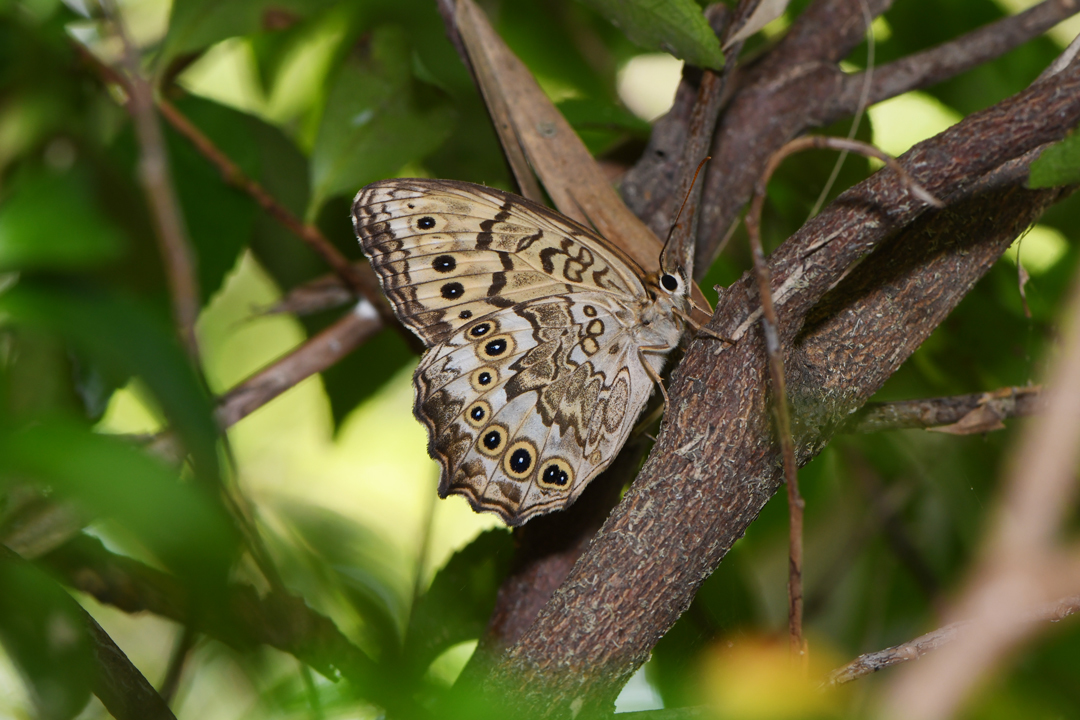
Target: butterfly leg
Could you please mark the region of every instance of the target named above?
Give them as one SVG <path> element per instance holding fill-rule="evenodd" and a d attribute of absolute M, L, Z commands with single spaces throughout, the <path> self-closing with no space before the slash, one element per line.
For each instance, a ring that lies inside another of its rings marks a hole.
<path fill-rule="evenodd" d="M 736 341 L 730 338 L 721 335 L 713 331 L 697 322 L 688 314 L 676 309 L 674 312 L 688 324 L 694 331 L 696 335 L 703 335 L 731 345 L 735 345 Z"/>
<path fill-rule="evenodd" d="M 664 353 L 668 352 L 671 348 L 663 345 L 656 346 L 642 346 L 637 349 L 639 359 L 649 377 L 658 385 L 664 400 L 663 406 L 666 410 L 669 404 L 669 398 L 661 378 L 654 368 L 645 360 L 644 352 L 660 352 Z"/>

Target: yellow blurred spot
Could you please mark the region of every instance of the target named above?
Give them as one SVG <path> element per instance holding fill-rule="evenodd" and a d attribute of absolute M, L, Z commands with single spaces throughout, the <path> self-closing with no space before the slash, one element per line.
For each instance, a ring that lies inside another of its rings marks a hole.
<path fill-rule="evenodd" d="M 619 70 L 617 78 L 617 88 L 619 96 L 628 109 L 636 115 L 650 122 L 665 114 L 672 107 L 676 91 L 681 78 L 683 62 L 667 54 L 656 53 L 639 55 L 632 58 Z"/>
<path fill-rule="evenodd" d="M 770 40 L 777 38 L 785 33 L 790 26 L 791 22 L 789 15 L 785 12 L 764 26 L 761 31 L 764 36 Z"/>
<path fill-rule="evenodd" d="M 1065 255 L 1068 249 L 1068 242 L 1062 234 L 1053 228 L 1041 225 L 1035 225 L 1006 251 L 1005 258 L 1015 265 L 1019 257 L 1025 269 L 1033 275 L 1041 274 L 1047 271 Z"/>
<path fill-rule="evenodd" d="M 179 76 L 178 81 L 188 91 L 241 111 L 261 116 L 265 115 L 266 102 L 259 89 L 258 74 L 255 59 L 249 44 L 242 39 L 230 39 L 213 46 Z"/>
<path fill-rule="evenodd" d="M 558 103 L 563 101 L 582 97 L 580 90 L 572 84 L 555 77 L 550 77 L 540 74 L 534 74 L 535 79 L 540 86 L 542 90 L 553 103 Z"/>
<path fill-rule="evenodd" d="M 895 157 L 905 152 L 917 143 L 941 132 L 958 122 L 962 118 L 958 113 L 931 96 L 914 90 L 868 108 L 873 130 L 873 144 Z"/>
<path fill-rule="evenodd" d="M 441 686 L 449 688 L 453 685 L 476 649 L 477 640 L 468 640 L 452 646 L 437 657 L 429 667 L 427 674 L 428 679 Z"/>
<path fill-rule="evenodd" d="M 403 583 L 411 586 L 426 516 L 434 502 L 433 524 L 425 565 L 425 582 L 455 552 L 484 529 L 501 524 L 494 515 L 476 515 L 460 496 L 441 501 L 436 498 L 437 464 L 426 453 L 426 430 L 412 417 L 412 365 L 404 368 L 345 419 L 335 436 L 328 402 L 320 376 L 309 377 L 229 429 L 229 439 L 241 486 L 267 522 L 276 514 L 287 514 L 290 508 L 308 505 L 326 508 L 378 534 L 387 542 L 390 555 L 385 560 L 400 569 Z M 201 315 L 198 330 L 207 382 L 219 394 L 303 343 L 304 332 L 298 321 L 288 316 L 252 317 L 252 308 L 270 306 L 281 296 L 253 256 L 245 253 L 219 293 Z"/>
<path fill-rule="evenodd" d="M 322 83 L 312 82 L 311 78 L 321 78 L 327 75 L 333 62 L 338 58 L 338 49 L 344 36 L 348 30 L 348 23 L 331 12 L 326 19 L 318 24 L 288 51 L 283 59 L 268 101 L 267 116 L 271 122 L 282 124 L 292 121 L 319 103 L 319 97 L 326 91 Z"/>
<path fill-rule="evenodd" d="M 702 696 L 716 711 L 715 718 L 747 720 L 782 720 L 828 716 L 838 712 L 841 706 L 842 695 L 836 691 L 819 689 L 821 678 L 838 664 L 815 644 L 810 654 L 808 667 L 804 668 L 803 661 L 792 658 L 787 641 L 778 641 L 761 638 L 748 638 L 717 645 L 706 657 L 701 668 Z"/>
<path fill-rule="evenodd" d="M 891 27 L 884 16 L 879 16 L 872 21 L 872 30 L 875 42 L 883 42 L 891 38 L 892 32 Z"/>
<path fill-rule="evenodd" d="M 114 392 L 110 399 L 104 415 L 95 428 L 98 432 L 128 434 L 155 434 L 164 428 L 163 418 L 149 392 L 142 387 L 138 380 L 132 380 L 124 387 Z"/>

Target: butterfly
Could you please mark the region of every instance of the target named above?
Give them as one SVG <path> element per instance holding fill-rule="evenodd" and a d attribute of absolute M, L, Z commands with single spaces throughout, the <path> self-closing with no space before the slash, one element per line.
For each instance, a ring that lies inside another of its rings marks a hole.
<path fill-rule="evenodd" d="M 647 274 L 636 262 L 594 231 L 533 201 L 495 189 L 452 180 L 394 179 L 369 184 L 356 195 L 352 212 L 357 237 L 400 321 L 421 338 L 428 348 L 414 374 L 414 414 L 429 432 L 429 454 L 442 465 L 438 495 L 462 494 L 476 512 L 495 512 L 511 527 L 572 503 L 590 481 L 613 461 L 653 392 L 669 352 L 678 345 L 689 321 L 688 279 L 676 266 Z"/>

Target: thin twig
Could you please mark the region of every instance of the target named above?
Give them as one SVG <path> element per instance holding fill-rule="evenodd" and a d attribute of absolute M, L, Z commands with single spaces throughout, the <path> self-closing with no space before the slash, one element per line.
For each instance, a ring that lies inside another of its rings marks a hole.
<path fill-rule="evenodd" d="M 196 261 L 188 240 L 183 217 L 171 179 L 164 139 L 154 107 L 153 88 L 142 74 L 138 54 L 125 28 L 123 20 L 113 0 L 103 0 L 102 7 L 124 47 L 124 61 L 130 76 L 125 88 L 129 95 L 129 104 L 141 153 L 138 175 L 150 209 L 168 280 L 174 318 L 181 341 L 193 363 L 198 363 L 198 349 L 195 328 L 200 306 L 200 298 L 195 267 Z"/>
<path fill-rule="evenodd" d="M 760 240 L 760 221 L 767 183 L 778 166 L 788 155 L 810 148 L 829 148 L 853 151 L 881 159 L 895 171 L 913 194 L 929 204 L 939 207 L 944 205 L 915 182 L 895 159 L 870 145 L 854 140 L 815 135 L 797 139 L 785 145 L 772 156 L 757 183 L 754 196 L 745 220 L 754 263 L 755 274 L 762 311 L 762 324 L 773 392 L 778 435 L 781 445 L 789 508 L 790 533 L 789 548 L 789 631 L 793 653 L 805 654 L 802 627 L 803 604 L 802 571 L 803 550 L 802 543 L 804 502 L 798 490 L 797 466 L 788 405 L 782 353 L 778 334 L 779 324 L 772 296 L 770 274 Z"/>
<path fill-rule="evenodd" d="M 866 70 L 862 73 L 863 79 L 857 108 L 855 110 L 852 122 L 846 138 L 850 140 L 855 139 L 867 106 L 874 73 L 876 43 L 873 28 L 873 15 L 865 0 L 861 0 L 860 4 L 863 14 L 867 47 Z M 812 217 L 816 216 L 823 206 L 837 179 L 848 154 L 848 150 L 842 150 L 837 159 L 831 172 L 808 215 Z"/>
<path fill-rule="evenodd" d="M 782 351 L 779 341 L 778 330 L 779 325 L 773 302 L 770 273 L 760 241 L 760 220 L 764 197 L 764 190 L 770 175 L 779 162 L 771 162 L 761 180 L 745 221 L 752 252 L 756 279 L 762 310 L 762 325 L 772 388 L 777 431 L 781 445 L 790 521 L 788 598 L 790 646 L 793 654 L 805 658 L 806 650 L 802 632 L 803 598 L 802 578 L 803 552 L 802 540 L 804 502 L 798 490 L 797 470 L 784 375 Z"/>
<path fill-rule="evenodd" d="M 221 396 L 216 413 L 221 426 L 227 428 L 306 378 L 333 365 L 385 325 L 367 299 L 361 299 L 353 310 L 298 348 L 242 382 Z"/>
<path fill-rule="evenodd" d="M 924 428 L 928 429 L 955 426 L 965 429 L 967 434 L 1004 428 L 1000 421 L 1008 418 L 1029 416 L 1039 412 L 1045 401 L 1041 386 L 1019 386 L 1004 388 L 989 392 L 913 400 L 866 404 L 863 411 L 856 414 L 851 424 L 847 426 L 847 433 L 862 434 L 891 430 Z"/>
<path fill-rule="evenodd" d="M 249 177 L 198 128 L 165 97 L 159 99 L 158 106 L 162 115 L 174 129 L 189 140 L 204 157 L 217 167 L 224 181 L 248 194 L 272 217 L 311 247 L 342 279 L 355 295 L 364 297 L 374 303 L 380 301 L 382 297 L 373 273 L 364 274 L 359 267 L 348 260 L 322 233 L 316 226 L 303 223 L 264 189 L 260 183 Z"/>
<path fill-rule="evenodd" d="M 198 635 L 190 625 L 184 625 L 175 642 L 166 672 L 159 691 L 160 695 L 167 704 L 171 704 L 179 685 L 183 672 L 184 667 L 195 645 Z"/>
<path fill-rule="evenodd" d="M 889 667 L 914 660 L 955 640 L 972 625 L 972 621 L 966 620 L 949 624 L 899 645 L 864 654 L 829 673 L 824 684 L 832 686 L 848 683 Z M 1080 595 L 1074 595 L 1031 608 L 1023 613 L 1023 623 L 1057 622 L 1080 611 Z"/>
<path fill-rule="evenodd" d="M 196 126 L 165 97 L 158 99 L 157 107 L 167 122 L 179 133 L 188 139 L 200 154 L 219 169 L 224 182 L 250 195 L 267 213 L 313 249 L 334 271 L 354 297 L 364 297 L 373 305 L 387 324 L 396 327 L 412 342 L 414 337 L 397 322 L 390 307 L 381 293 L 376 276 L 368 265 L 350 262 L 325 236 L 317 226 L 304 223 L 280 203 L 257 181 L 249 177 Z M 129 98 L 126 107 L 132 111 L 133 89 L 130 82 L 122 75 L 98 59 L 93 53 L 80 43 L 72 41 L 72 45 L 85 62 L 105 81 L 119 86 Z"/>

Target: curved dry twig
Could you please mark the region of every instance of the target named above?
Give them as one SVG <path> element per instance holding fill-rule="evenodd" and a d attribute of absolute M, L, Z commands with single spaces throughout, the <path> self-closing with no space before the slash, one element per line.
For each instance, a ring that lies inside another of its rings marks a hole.
<path fill-rule="evenodd" d="M 804 501 L 799 492 L 797 468 L 781 346 L 778 333 L 779 324 L 773 300 L 770 275 L 760 239 L 760 220 L 768 181 L 784 159 L 792 154 L 813 148 L 827 148 L 855 152 L 883 160 L 916 197 L 935 207 L 945 206 L 918 184 L 895 159 L 871 145 L 853 139 L 814 135 L 796 139 L 785 145 L 772 156 L 757 184 L 745 221 L 751 248 L 761 313 L 777 429 L 781 446 L 789 511 L 790 532 L 789 553 L 789 631 L 793 652 L 803 655 L 805 651 L 802 629 L 803 601 L 802 576 L 803 548 L 802 544 Z"/>
<path fill-rule="evenodd" d="M 898 645 L 862 655 L 829 673 L 824 684 L 830 686 L 844 684 L 899 664 L 917 659 L 958 639 L 964 632 L 973 629 L 973 621 L 965 620 L 950 624 Z M 1080 595 L 1073 595 L 1023 611 L 1021 621 L 1025 623 L 1057 622 L 1080 611 Z"/>

